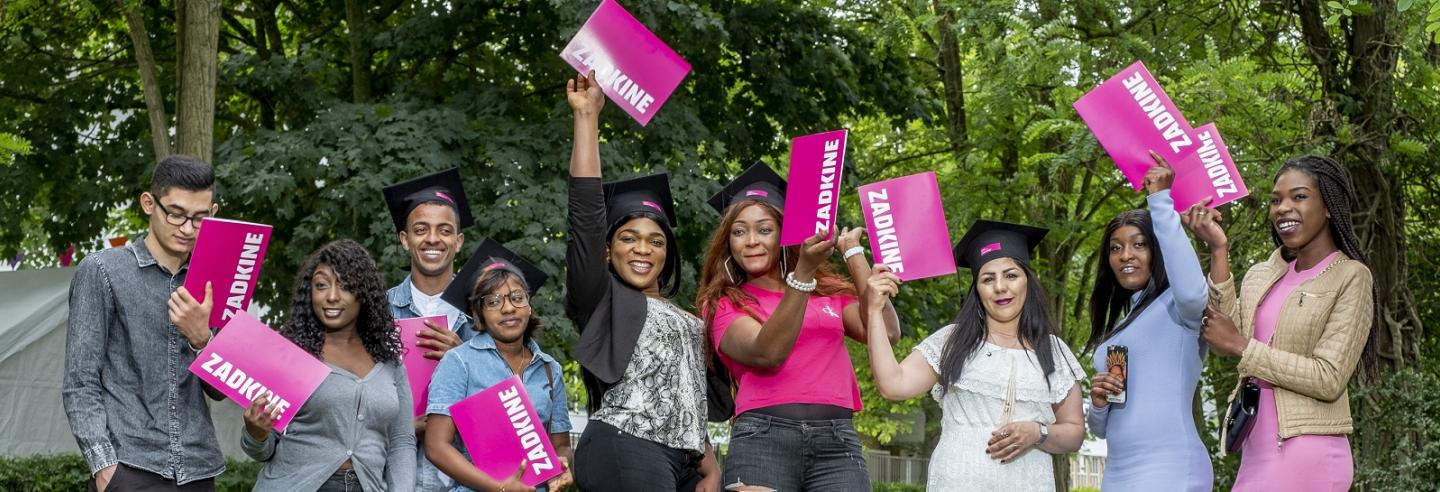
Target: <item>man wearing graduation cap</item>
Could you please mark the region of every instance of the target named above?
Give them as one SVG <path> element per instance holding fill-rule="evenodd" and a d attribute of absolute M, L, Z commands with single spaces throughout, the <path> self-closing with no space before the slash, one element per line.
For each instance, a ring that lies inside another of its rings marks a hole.
<path fill-rule="evenodd" d="M 1054 490 L 1052 456 L 1077 451 L 1085 435 L 1081 388 L 1086 375 L 1066 343 L 1055 335 L 1055 328 L 1045 307 L 1046 296 L 1031 266 L 1031 251 L 1048 231 L 1036 227 L 982 220 L 976 222 L 954 248 L 958 266 L 972 270 L 972 284 L 954 321 L 924 339 L 903 362 L 897 362 L 888 339 L 872 336 L 867 343 L 876 388 L 888 399 L 903 401 L 944 387 L 937 395 L 944 415 L 940 440 L 931 457 L 928 490 L 952 490 L 962 485 L 966 490 Z M 866 300 L 866 311 L 873 321 L 880 316 L 881 300 L 898 294 L 900 280 L 881 263 L 869 283 L 873 296 Z"/>
<path fill-rule="evenodd" d="M 427 351 L 425 357 L 439 361 L 447 351 L 474 336 L 473 323 L 467 314 L 443 300 L 441 296 L 454 277 L 454 261 L 464 242 L 463 229 L 473 225 L 473 217 L 457 168 L 444 171 L 386 187 L 384 195 L 402 247 L 410 256 L 409 273 L 401 283 L 387 291 L 394 319 L 444 315 L 449 326 L 427 322 L 416 348 Z M 447 479 L 426 458 L 420 445 L 417 491 L 426 492 L 447 490 Z M 424 417 L 417 420 L 417 431 L 423 441 Z"/>
<path fill-rule="evenodd" d="M 433 373 L 427 405 L 428 420 L 425 446 L 437 467 L 468 490 L 524 490 L 521 470 L 510 476 L 490 476 L 473 466 L 463 443 L 456 439 L 457 429 L 448 409 L 452 405 L 518 374 L 540 422 L 535 426 L 548 434 L 555 451 L 567 465 L 563 473 L 548 482 L 549 490 L 559 490 L 573 481 L 568 469 L 571 453 L 568 399 L 561 366 L 556 360 L 542 350 L 532 334 L 540 325 L 540 319 L 533 310 L 532 296 L 549 278 L 544 272 L 496 241 L 486 238 L 480 244 L 443 295 L 444 300 L 476 319 L 477 334 L 447 354 Z M 495 423 L 509 428 L 510 421 Z"/>

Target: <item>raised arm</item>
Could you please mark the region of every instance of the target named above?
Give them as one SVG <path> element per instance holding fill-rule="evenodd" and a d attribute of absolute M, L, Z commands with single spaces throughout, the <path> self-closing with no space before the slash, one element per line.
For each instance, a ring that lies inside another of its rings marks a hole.
<path fill-rule="evenodd" d="M 867 282 L 866 296 L 862 299 L 868 319 L 867 326 L 871 332 L 866 342 L 874 381 L 881 396 L 890 400 L 906 400 L 923 394 L 935 386 L 940 379 L 937 369 L 944 342 L 953 328 L 947 327 L 933 334 L 923 342 L 901 362 L 896 360 L 889 336 L 882 332 L 885 326 L 885 306 L 898 292 L 900 281 L 884 264 L 877 264 Z"/>
<path fill-rule="evenodd" d="M 1179 320 L 1187 328 L 1198 330 L 1203 311 L 1208 301 L 1208 290 L 1203 271 L 1194 248 L 1182 224 L 1180 214 L 1175 211 L 1171 192 L 1168 188 L 1149 195 L 1147 200 L 1158 244 L 1164 259 L 1164 263 Z"/>
<path fill-rule="evenodd" d="M 732 360 L 753 367 L 771 369 L 781 366 L 788 358 L 800 333 L 811 293 L 796 290 L 787 284 L 780 303 L 763 323 L 750 316 L 716 316 L 716 323 L 728 323 L 720 342 L 719 349 Z M 823 233 L 818 233 L 802 242 L 800 256 L 793 275 L 798 282 L 813 281 L 819 262 L 824 262 L 834 247 L 835 240 L 823 240 Z"/>
<path fill-rule="evenodd" d="M 862 310 L 860 301 L 845 307 L 843 314 L 846 336 L 862 343 L 867 343 L 869 333 L 868 326 L 869 318 Z M 843 260 L 857 289 L 857 297 L 863 300 L 868 287 L 868 281 L 873 272 L 865 254 L 861 252 Z M 883 326 L 891 344 L 898 343 L 901 335 L 898 317 L 891 300 L 887 297 L 883 310 Z M 852 228 L 844 231 L 838 238 L 837 246 L 842 255 L 853 248 L 860 246 L 860 236 L 864 233 L 864 228 Z"/>
<path fill-rule="evenodd" d="M 1211 254 L 1210 270 L 1206 279 L 1208 287 L 1208 303 L 1218 311 L 1234 317 L 1239 317 L 1239 307 L 1235 292 L 1234 280 L 1228 262 L 1228 238 L 1220 223 L 1224 218 L 1219 211 L 1205 208 L 1211 199 L 1207 199 L 1203 202 L 1193 206 L 1180 216 L 1182 225 L 1191 231 L 1194 236 L 1206 245 Z"/>
<path fill-rule="evenodd" d="M 566 308 L 568 317 L 576 322 L 577 330 L 585 330 L 584 323 L 580 322 L 594 310 L 606 293 L 609 286 L 608 270 L 605 258 L 605 206 L 602 186 L 598 145 L 598 115 L 604 104 L 604 96 L 590 78 L 578 77 L 567 83 L 567 98 L 574 115 L 574 130 L 568 195 L 567 271 Z"/>

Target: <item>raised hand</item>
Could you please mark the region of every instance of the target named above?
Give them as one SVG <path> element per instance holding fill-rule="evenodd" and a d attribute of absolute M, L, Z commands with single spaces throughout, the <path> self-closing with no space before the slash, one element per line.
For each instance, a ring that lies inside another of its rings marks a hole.
<path fill-rule="evenodd" d="M 901 280 L 884 263 L 878 263 L 873 266 L 871 275 L 868 279 L 864 302 L 867 311 L 879 310 L 884 308 L 886 301 L 892 299 L 897 295 L 900 288 Z"/>
<path fill-rule="evenodd" d="M 1174 172 L 1168 162 L 1162 157 L 1154 151 L 1150 151 L 1150 155 L 1157 164 L 1148 170 L 1144 178 L 1144 187 L 1148 193 L 1152 194 L 1164 190 L 1168 189 L 1172 186 L 1174 179 Z"/>
<path fill-rule="evenodd" d="M 796 281 L 807 282 L 813 279 L 816 270 L 821 263 L 826 261 L 835 248 L 836 238 L 824 239 L 826 232 L 819 232 L 804 241 L 801 245 L 800 256 L 795 269 Z"/>
<path fill-rule="evenodd" d="M 593 116 L 598 115 L 605 103 L 605 97 L 595 77 L 595 73 L 592 69 L 588 76 L 581 75 L 569 80 L 567 84 L 567 99 L 575 115 Z"/>
<path fill-rule="evenodd" d="M 1223 216 L 1220 211 L 1206 208 L 1213 199 L 1207 196 L 1201 203 L 1193 205 L 1181 215 L 1181 222 L 1195 237 L 1206 244 L 1212 251 L 1228 247 L 1228 239 L 1224 229 L 1220 226 Z"/>

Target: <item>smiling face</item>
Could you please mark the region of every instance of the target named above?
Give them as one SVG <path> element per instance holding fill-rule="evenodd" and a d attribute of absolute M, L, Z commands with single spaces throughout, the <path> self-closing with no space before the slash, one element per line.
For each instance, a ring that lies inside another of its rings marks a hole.
<path fill-rule="evenodd" d="M 454 259 L 463 244 L 464 236 L 458 230 L 458 215 L 453 207 L 437 203 L 427 203 L 417 206 L 409 215 L 407 221 L 407 229 L 399 233 L 402 246 L 410 254 L 413 273 L 427 277 L 449 276 L 452 272 Z"/>
<path fill-rule="evenodd" d="M 660 225 L 652 219 L 641 217 L 632 219 L 620 225 L 609 242 L 608 253 L 611 266 L 620 278 L 632 287 L 645 292 L 649 295 L 659 295 L 659 279 L 666 260 L 669 239 Z"/>
<path fill-rule="evenodd" d="M 173 187 L 157 196 L 148 192 L 142 193 L 140 201 L 142 209 L 149 217 L 149 229 L 151 234 L 166 253 L 176 257 L 184 257 L 193 250 L 201 218 L 213 215 L 218 208 L 213 202 L 213 190 L 194 191 Z M 180 226 L 173 223 L 180 222 Z"/>
<path fill-rule="evenodd" d="M 1290 170 L 1278 176 L 1271 194 L 1269 216 L 1273 228 L 1285 247 L 1297 251 L 1302 249 L 1317 239 L 1330 238 L 1328 210 L 1320 194 L 1319 186 L 1315 178 L 1304 171 Z"/>
<path fill-rule="evenodd" d="M 779 241 L 779 222 L 768 206 L 757 203 L 752 203 L 742 209 L 736 217 L 729 230 L 729 250 L 732 257 L 749 276 L 756 277 L 768 274 L 777 266 L 781 257 Z"/>
<path fill-rule="evenodd" d="M 994 321 L 1004 323 L 1018 319 L 1026 301 L 1028 282 L 1027 275 L 1019 264 L 1012 258 L 1002 257 L 990 261 L 981 266 L 976 281 L 976 289 L 988 318 Z"/>
<path fill-rule="evenodd" d="M 486 330 L 497 342 L 512 343 L 522 339 L 528 327 L 531 311 L 528 301 L 528 293 L 524 285 L 515 277 L 507 277 L 504 283 L 488 292 L 479 293 L 480 302 L 473 304 L 480 313 Z M 522 306 L 516 306 L 515 299 L 521 299 Z"/>
<path fill-rule="evenodd" d="M 316 267 L 310 283 L 312 308 L 316 317 L 327 332 L 333 332 L 349 329 L 355 329 L 361 306 L 355 295 L 341 286 L 336 274 L 329 265 L 321 264 Z"/>
<path fill-rule="evenodd" d="M 1107 249 L 1109 265 L 1121 287 L 1133 291 L 1142 289 L 1150 282 L 1151 274 L 1149 267 L 1151 258 L 1150 242 L 1141 229 L 1134 225 L 1125 225 L 1115 230 L 1108 239 Z"/>

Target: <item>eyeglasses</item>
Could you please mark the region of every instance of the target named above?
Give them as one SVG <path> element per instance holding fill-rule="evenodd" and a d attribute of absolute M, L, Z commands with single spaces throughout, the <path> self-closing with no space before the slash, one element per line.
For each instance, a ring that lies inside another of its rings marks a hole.
<path fill-rule="evenodd" d="M 167 223 L 173 226 L 182 227 L 188 222 L 192 223 L 197 229 L 201 221 L 209 215 L 204 213 L 192 216 L 188 216 L 171 212 L 170 207 L 162 202 L 159 197 L 155 197 L 155 201 L 159 205 L 162 212 Z"/>
<path fill-rule="evenodd" d="M 491 311 L 496 311 L 501 310 L 507 298 L 512 306 L 519 308 L 528 306 L 529 298 L 528 294 L 523 291 L 514 291 L 507 295 L 496 294 L 474 297 L 472 297 L 471 302 L 480 301 L 481 306 L 486 310 Z"/>

